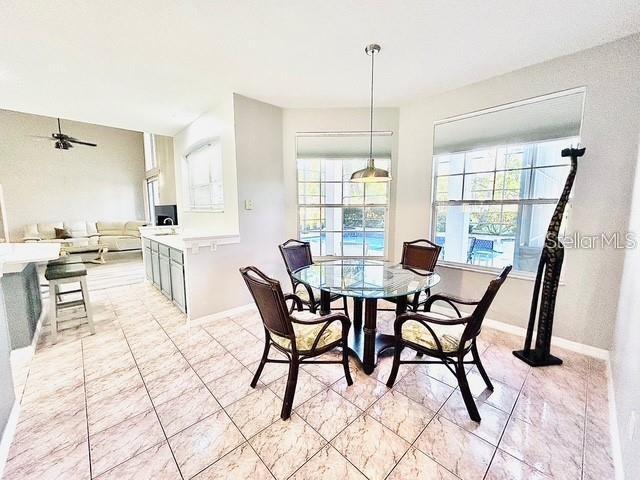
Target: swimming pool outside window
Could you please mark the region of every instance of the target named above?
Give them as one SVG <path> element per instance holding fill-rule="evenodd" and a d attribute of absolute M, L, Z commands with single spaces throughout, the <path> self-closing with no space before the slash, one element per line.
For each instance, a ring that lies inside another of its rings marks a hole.
<path fill-rule="evenodd" d="M 297 159 L 299 239 L 310 242 L 313 256 L 350 257 L 386 257 L 385 245 L 389 202 L 389 184 L 384 182 L 360 183 L 349 181 L 353 172 L 366 166 L 367 156 L 359 147 L 366 148 L 368 139 L 362 135 L 346 137 L 298 137 L 298 155 Z M 383 155 L 378 150 L 375 165 L 386 170 L 391 168 L 390 151 Z M 342 143 L 345 149 L 336 150 Z"/>

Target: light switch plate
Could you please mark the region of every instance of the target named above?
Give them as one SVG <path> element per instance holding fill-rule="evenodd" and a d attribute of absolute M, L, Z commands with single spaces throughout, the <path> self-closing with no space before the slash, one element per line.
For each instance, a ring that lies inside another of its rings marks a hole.
<path fill-rule="evenodd" d="M 244 205 L 245 210 L 253 210 L 254 206 L 253 200 L 247 200 L 249 199 L 245 200 Z"/>

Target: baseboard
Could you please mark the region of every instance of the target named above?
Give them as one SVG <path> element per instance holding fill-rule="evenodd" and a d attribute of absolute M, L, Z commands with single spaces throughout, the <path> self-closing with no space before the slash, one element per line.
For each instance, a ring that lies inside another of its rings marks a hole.
<path fill-rule="evenodd" d="M 607 361 L 608 388 L 609 408 L 609 421 L 610 435 L 612 443 L 612 457 L 615 469 L 615 480 L 624 480 L 624 471 L 622 459 L 622 449 L 620 439 L 620 432 L 618 426 L 618 421 L 614 387 L 611 362 L 611 357 Z"/>
<path fill-rule="evenodd" d="M 243 305 L 219 312 L 196 318 L 197 319 L 190 319 L 191 325 L 197 325 L 221 319 L 235 316 L 252 311 L 256 309 L 255 303 L 251 303 Z"/>
<path fill-rule="evenodd" d="M 9 452 L 10 446 L 14 438 L 20 411 L 20 405 L 18 400 L 16 399 L 13 404 L 9 418 L 0 439 L 0 477 L 2 479 Z"/>

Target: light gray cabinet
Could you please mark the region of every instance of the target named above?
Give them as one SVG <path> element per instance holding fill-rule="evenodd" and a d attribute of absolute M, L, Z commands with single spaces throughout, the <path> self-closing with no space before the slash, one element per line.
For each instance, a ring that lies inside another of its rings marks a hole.
<path fill-rule="evenodd" d="M 159 252 L 151 250 L 152 277 L 151 280 L 154 285 L 159 288 L 160 286 L 160 269 Z"/>
<path fill-rule="evenodd" d="M 156 242 L 152 240 L 145 239 L 144 250 L 145 271 L 147 280 L 151 281 L 154 285 L 182 311 L 186 313 L 186 294 L 183 255 L 181 251 Z"/>
<path fill-rule="evenodd" d="M 184 312 L 186 312 L 186 299 L 184 279 L 184 274 L 183 265 L 172 260 L 170 264 L 173 302 Z"/>
<path fill-rule="evenodd" d="M 172 299 L 171 274 L 170 264 L 170 260 L 168 254 L 168 248 L 166 254 L 160 248 L 159 255 L 160 281 L 160 288 L 162 293 L 170 299 Z"/>
<path fill-rule="evenodd" d="M 151 251 L 150 247 L 145 247 L 143 256 L 145 265 L 145 273 L 146 277 L 149 281 L 153 281 L 153 269 L 152 264 Z"/>

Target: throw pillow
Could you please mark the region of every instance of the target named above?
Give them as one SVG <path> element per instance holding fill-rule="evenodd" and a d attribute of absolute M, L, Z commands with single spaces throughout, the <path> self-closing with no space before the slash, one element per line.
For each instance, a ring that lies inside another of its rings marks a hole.
<path fill-rule="evenodd" d="M 70 233 L 67 229 L 63 228 L 55 228 L 55 238 L 58 239 L 67 239 L 72 238 L 71 234 Z"/>

